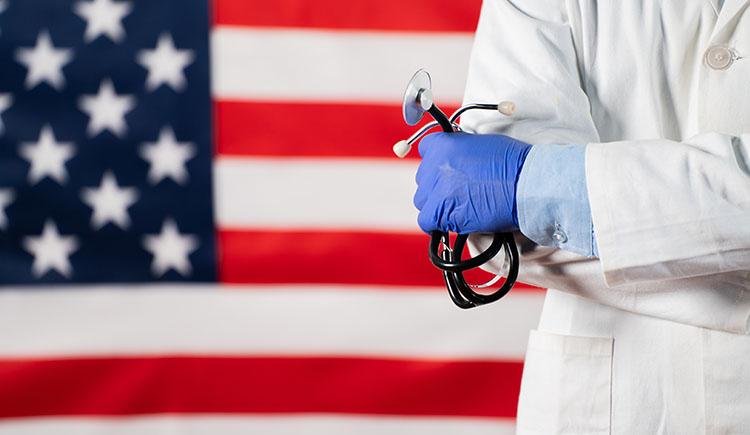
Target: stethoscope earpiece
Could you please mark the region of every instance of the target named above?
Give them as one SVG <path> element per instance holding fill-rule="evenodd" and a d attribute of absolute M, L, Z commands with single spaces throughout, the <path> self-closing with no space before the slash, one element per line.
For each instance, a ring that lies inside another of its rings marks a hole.
<path fill-rule="evenodd" d="M 402 140 L 393 145 L 393 150 L 395 155 L 400 158 L 405 158 L 411 150 L 412 146 L 406 140 Z"/>

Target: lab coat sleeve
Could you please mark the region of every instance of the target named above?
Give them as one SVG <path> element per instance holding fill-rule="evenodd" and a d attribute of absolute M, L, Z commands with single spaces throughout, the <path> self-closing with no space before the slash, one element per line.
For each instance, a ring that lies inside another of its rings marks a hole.
<path fill-rule="evenodd" d="M 466 102 L 487 102 L 514 101 L 517 111 L 510 117 L 478 111 L 468 113 L 461 122 L 469 132 L 506 134 L 532 144 L 587 144 L 585 165 L 587 185 L 600 259 L 589 258 L 552 247 L 540 246 L 517 233 L 521 254 L 519 280 L 536 286 L 561 290 L 628 311 L 686 324 L 738 333 L 747 333 L 750 314 L 750 174 L 750 137 L 708 134 L 678 143 L 666 140 L 601 143 L 582 84 L 583 60 L 591 54 L 579 51 L 584 36 L 577 11 L 568 9 L 577 3 L 558 0 L 517 1 L 511 0 L 485 0 L 475 39 L 465 95 Z M 469 238 L 473 255 L 489 245 L 492 236 L 476 235 Z M 485 267 L 493 273 L 503 269 L 503 258 L 497 257 Z"/>
<path fill-rule="evenodd" d="M 569 2 L 558 0 L 512 1 L 506 0 L 484 0 L 471 57 L 464 101 L 494 103 L 511 100 L 517 109 L 510 118 L 486 111 L 472 111 L 462 117 L 462 125 L 477 133 L 502 133 L 534 145 L 545 144 L 584 144 L 600 141 L 591 115 L 588 95 L 582 90 L 579 58 L 574 41 L 574 31 L 568 20 L 569 13 L 564 6 Z"/>
<path fill-rule="evenodd" d="M 705 328 L 743 334 L 750 332 L 750 297 L 747 272 L 731 272 L 718 275 L 706 275 L 689 278 L 678 278 L 660 281 L 632 282 L 612 287 L 606 284 L 599 261 L 564 250 L 537 245 L 518 232 L 515 239 L 521 255 L 519 275 L 522 282 L 544 288 L 550 288 L 585 297 L 606 305 L 639 314 Z M 488 235 L 472 235 L 470 241 L 475 253 L 488 247 L 493 239 Z M 502 270 L 504 259 L 496 257 L 485 268 L 493 273 Z"/>
<path fill-rule="evenodd" d="M 587 147 L 586 163 L 587 185 L 600 258 L 607 284 L 613 286 L 631 283 L 667 280 L 742 271 L 750 275 L 750 166 L 750 134 L 735 136 L 707 132 L 682 142 L 663 140 L 605 143 L 590 143 Z"/>
<path fill-rule="evenodd" d="M 465 95 L 465 103 L 513 101 L 517 110 L 508 117 L 483 111 L 469 112 L 462 117 L 462 126 L 472 132 L 505 134 L 535 145 L 584 144 L 599 142 L 599 136 L 592 118 L 589 99 L 582 87 L 581 73 L 583 53 L 577 53 L 575 41 L 581 37 L 575 22 L 576 12 L 567 9 L 569 2 L 558 0 L 515 1 L 511 0 L 484 0 L 471 57 Z M 538 255 L 538 251 L 551 252 L 558 248 L 539 247 L 528 259 L 522 252 L 522 265 L 533 266 L 522 270 L 518 279 L 540 286 L 559 288 L 560 275 L 548 255 Z M 586 273 L 601 272 L 598 260 L 580 257 L 576 261 L 585 261 L 597 267 L 587 267 Z M 470 237 L 470 248 L 483 245 L 482 236 Z M 562 172 L 564 168 L 555 168 L 548 173 L 553 176 Z M 519 208 L 519 219 L 527 215 Z M 526 180 L 528 185 L 534 184 L 534 180 Z M 531 228 L 530 222 L 524 221 L 526 227 Z M 534 276 L 523 276 L 532 271 Z"/>
<path fill-rule="evenodd" d="M 511 118 L 478 111 L 464 117 L 463 126 L 478 133 L 503 133 L 535 145 L 570 143 L 588 144 L 586 154 L 586 180 L 604 284 L 611 287 L 632 283 L 664 281 L 750 269 L 750 134 L 735 136 L 709 133 L 680 142 L 662 140 L 601 143 L 591 112 L 589 100 L 582 86 L 583 59 L 588 55 L 581 40 L 592 36 L 582 34 L 576 3 L 559 0 L 520 1 L 516 0 L 484 0 L 470 64 L 465 98 L 466 102 L 486 102 L 513 101 L 517 109 Z"/>

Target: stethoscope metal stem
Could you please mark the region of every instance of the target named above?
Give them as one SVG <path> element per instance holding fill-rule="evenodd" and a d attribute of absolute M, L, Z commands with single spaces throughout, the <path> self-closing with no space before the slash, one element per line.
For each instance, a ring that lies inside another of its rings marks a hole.
<path fill-rule="evenodd" d="M 456 122 L 461 115 L 470 110 L 478 109 L 481 110 L 499 110 L 497 104 L 470 104 L 459 107 L 449 118 L 453 131 L 461 131 L 460 127 Z M 437 121 L 431 121 L 422 127 L 409 137 L 406 141 L 409 145 L 412 145 L 431 130 L 440 125 Z"/>
<path fill-rule="evenodd" d="M 418 140 L 428 132 L 439 125 L 436 121 L 431 121 L 418 130 L 405 141 L 410 145 L 414 144 Z M 455 124 L 454 127 L 455 129 Z"/>

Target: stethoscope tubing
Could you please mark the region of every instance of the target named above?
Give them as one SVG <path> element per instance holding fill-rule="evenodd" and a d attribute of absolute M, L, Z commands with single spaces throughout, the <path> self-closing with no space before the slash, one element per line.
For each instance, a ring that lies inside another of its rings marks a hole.
<path fill-rule="evenodd" d="M 498 234 L 504 243 L 503 247 L 510 267 L 507 274 L 505 283 L 498 289 L 490 294 L 481 294 L 474 291 L 466 282 L 462 272 L 443 271 L 444 280 L 450 296 L 455 305 L 463 309 L 471 308 L 491 303 L 496 301 L 508 294 L 515 284 L 519 270 L 519 264 L 518 251 L 511 234 L 506 233 Z M 441 254 L 446 261 L 453 261 L 456 254 L 461 252 L 464 248 L 465 239 L 464 242 L 457 242 L 452 251 L 444 250 Z"/>
<path fill-rule="evenodd" d="M 504 241 L 501 238 L 495 237 L 490 245 L 487 249 L 477 256 L 466 260 L 460 261 L 455 260 L 451 261 L 446 261 L 437 254 L 441 245 L 449 246 L 448 242 L 444 240 L 447 234 L 437 231 L 431 232 L 430 251 L 430 261 L 437 267 L 443 270 L 454 272 L 464 271 L 478 267 L 486 263 L 499 253 L 503 246 Z M 459 234 L 456 237 L 456 244 L 461 239 L 460 243 L 464 245 L 469 235 Z"/>

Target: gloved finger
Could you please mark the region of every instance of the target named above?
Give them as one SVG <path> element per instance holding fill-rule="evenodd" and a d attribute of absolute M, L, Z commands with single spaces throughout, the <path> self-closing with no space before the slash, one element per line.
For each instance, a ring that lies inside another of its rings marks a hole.
<path fill-rule="evenodd" d="M 439 167 L 443 162 L 445 156 L 443 155 L 447 137 L 447 133 L 434 133 L 423 138 L 419 145 L 421 150 L 422 160 L 418 168 L 415 178 L 417 185 L 428 184 L 434 184 L 438 175 Z M 427 146 L 422 144 L 427 142 Z"/>
<path fill-rule="evenodd" d="M 415 177 L 415 181 L 418 186 L 426 186 L 430 187 L 435 185 L 440 175 L 440 168 L 431 161 L 427 160 L 423 160 L 420 164 L 417 170 Z"/>
<path fill-rule="evenodd" d="M 423 160 L 420 164 L 417 170 L 415 177 L 416 185 L 422 185 L 426 178 L 428 173 L 432 172 L 431 165 Z"/>
<path fill-rule="evenodd" d="M 420 210 L 437 185 L 440 179 L 439 173 L 437 169 L 429 165 L 423 161 L 420 165 L 417 174 L 417 188 L 413 200 L 414 206 Z"/>
<path fill-rule="evenodd" d="M 432 190 L 432 186 L 428 186 L 424 184 L 418 186 L 414 195 L 413 199 L 413 203 L 415 207 L 419 210 L 421 210 L 426 202 Z"/>
<path fill-rule="evenodd" d="M 423 137 L 420 142 L 418 148 L 420 156 L 424 159 L 428 157 L 433 149 L 439 147 L 440 143 L 448 133 L 442 132 L 438 132 L 429 134 Z"/>
<path fill-rule="evenodd" d="M 428 234 L 437 229 L 436 223 L 434 219 L 431 214 L 431 212 L 424 209 L 422 209 L 418 215 L 417 221 L 418 225 L 422 231 Z"/>
<path fill-rule="evenodd" d="M 417 222 L 422 231 L 429 234 L 431 231 L 440 230 L 441 223 L 444 210 L 444 203 L 442 199 L 435 196 L 430 196 L 425 203 L 418 216 Z"/>

